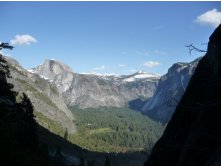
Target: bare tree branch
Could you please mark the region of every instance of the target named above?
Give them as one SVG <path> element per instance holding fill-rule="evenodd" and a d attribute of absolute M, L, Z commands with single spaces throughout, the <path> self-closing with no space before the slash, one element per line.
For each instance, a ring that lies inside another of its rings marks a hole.
<path fill-rule="evenodd" d="M 203 52 L 208 52 L 206 50 L 202 50 L 197 48 L 192 44 L 188 45 L 186 45 L 184 46 L 189 48 L 189 53 L 191 56 L 192 51 Z"/>

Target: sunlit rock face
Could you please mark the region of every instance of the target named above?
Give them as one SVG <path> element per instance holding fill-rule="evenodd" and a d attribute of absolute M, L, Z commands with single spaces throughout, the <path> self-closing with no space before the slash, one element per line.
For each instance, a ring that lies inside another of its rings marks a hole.
<path fill-rule="evenodd" d="M 122 107 L 127 106 L 129 102 L 135 99 L 141 98 L 150 98 L 154 93 L 159 80 L 160 76 L 146 73 L 141 71 L 131 75 L 118 76 L 110 75 L 83 74 L 75 73 L 66 65 L 58 61 L 52 60 L 46 60 L 43 64 L 31 70 L 36 73 L 52 81 L 57 87 L 57 88 L 67 105 L 72 106 L 78 106 L 81 108 L 97 107 L 102 106 L 107 106 Z"/>
<path fill-rule="evenodd" d="M 144 114 L 157 121 L 159 121 L 163 123 L 167 123 L 170 119 L 175 110 L 176 107 L 181 98 L 185 91 L 190 79 L 191 78 L 200 59 L 200 57 L 192 62 L 188 63 L 176 63 L 172 65 L 173 66 L 169 68 L 168 73 L 163 76 L 160 79 L 157 87 L 155 93 L 152 98 L 150 98 L 144 106 L 143 105 L 142 111 Z"/>
<path fill-rule="evenodd" d="M 39 124 L 49 129 L 50 130 L 48 121 L 41 119 L 44 117 L 53 121 L 58 126 L 65 130 L 67 129 L 69 133 L 74 133 L 76 130 L 75 126 L 73 123 L 74 117 L 70 110 L 67 107 L 65 103 L 58 92 L 56 86 L 52 82 L 52 81 L 45 77 L 37 74 L 32 70 L 27 70 L 20 66 L 16 60 L 11 57 L 5 57 L 9 65 L 10 72 L 12 77 L 7 80 L 14 85 L 14 90 L 20 94 L 24 91 L 26 93 L 34 107 L 34 113 L 37 115 L 36 118 Z M 39 114 L 42 117 L 39 120 Z"/>

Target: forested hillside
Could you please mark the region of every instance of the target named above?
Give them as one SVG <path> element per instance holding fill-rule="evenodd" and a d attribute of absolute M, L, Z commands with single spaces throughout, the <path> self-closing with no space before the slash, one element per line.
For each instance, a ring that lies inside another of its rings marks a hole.
<path fill-rule="evenodd" d="M 77 132 L 73 136 L 69 136 L 70 138 L 69 140 L 78 145 L 82 147 L 93 151 L 104 152 L 123 152 L 140 151 L 144 151 L 149 152 L 152 148 L 156 141 L 158 140 L 162 133 L 164 128 L 161 124 L 154 121 L 144 116 L 140 113 L 127 108 L 103 107 L 96 109 L 97 108 L 80 109 L 73 106 L 71 109 L 76 118 L 76 122 L 75 123 L 77 127 Z"/>

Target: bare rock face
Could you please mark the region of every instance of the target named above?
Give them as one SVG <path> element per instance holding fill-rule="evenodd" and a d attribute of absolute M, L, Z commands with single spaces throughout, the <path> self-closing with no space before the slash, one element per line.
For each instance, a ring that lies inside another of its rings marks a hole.
<path fill-rule="evenodd" d="M 11 58 L 6 57 L 7 61 L 8 61 L 12 78 L 8 81 L 14 85 L 14 90 L 20 93 L 24 92 L 27 94 L 31 101 L 34 107 L 34 111 L 36 115 L 36 118 L 39 124 L 45 127 L 50 130 L 52 130 L 49 128 L 53 128 L 55 127 L 50 127 L 50 123 L 46 121 L 49 120 L 53 121 L 55 125 L 64 131 L 67 129 L 68 133 L 74 133 L 75 131 L 75 126 L 73 123 L 74 117 L 70 110 L 67 107 L 57 90 L 56 86 L 51 83 L 51 81 L 43 77 L 36 74 L 32 71 L 28 71 L 23 68 L 17 63 L 12 63 L 16 61 Z M 18 99 L 19 101 L 19 97 L 18 95 Z"/>
<path fill-rule="evenodd" d="M 88 74 L 80 74 L 72 72 L 70 68 L 62 63 L 54 60 L 46 60 L 43 64 L 33 69 L 34 72 L 40 75 L 53 81 L 62 97 L 68 106 L 78 106 L 81 108 L 95 107 L 104 106 L 109 106 L 122 107 L 127 105 L 129 101 L 142 97 L 148 98 L 152 96 L 155 91 L 159 78 L 159 76 L 152 75 L 148 75 L 145 73 L 138 73 L 133 75 L 127 76 L 121 76 L 119 77 L 115 76 L 111 76 Z"/>
<path fill-rule="evenodd" d="M 34 71 L 44 77 L 48 78 L 53 81 L 58 85 L 61 92 L 63 92 L 67 90 L 71 86 L 70 84 L 73 79 L 74 74 L 71 69 L 71 68 L 64 64 L 60 62 L 53 60 L 45 60 L 44 64 L 37 67 Z"/>
<path fill-rule="evenodd" d="M 220 122 L 221 114 L 221 42 L 221 24 L 210 37 L 207 54 L 200 60 L 195 72 L 188 85 L 186 91 L 180 101 L 161 139 L 156 143 L 148 160 L 145 165 L 217 165 L 221 165 L 221 120 Z"/>
<path fill-rule="evenodd" d="M 143 113 L 153 119 L 157 121 L 159 121 L 163 123 L 167 123 L 170 119 L 175 110 L 176 107 L 181 98 L 185 91 L 190 79 L 191 78 L 200 59 L 200 57 L 192 62 L 188 63 L 175 63 L 170 69 L 169 67 L 168 73 L 161 77 L 160 79 L 154 95 L 147 102 L 143 107 L 142 112 Z"/>

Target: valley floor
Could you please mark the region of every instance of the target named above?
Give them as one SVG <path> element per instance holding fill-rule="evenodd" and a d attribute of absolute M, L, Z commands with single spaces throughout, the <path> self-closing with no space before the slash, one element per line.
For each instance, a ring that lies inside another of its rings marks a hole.
<path fill-rule="evenodd" d="M 126 108 L 105 107 L 84 109 L 80 109 L 75 107 L 71 107 L 71 109 L 76 118 L 75 123 L 77 127 L 77 131 L 75 135 L 71 136 L 68 136 L 68 140 L 82 147 L 92 151 L 103 152 L 110 153 L 108 152 L 118 153 L 122 153 L 138 151 L 143 151 L 149 153 L 155 143 L 159 138 L 163 132 L 164 128 L 161 124 L 154 121 L 145 116 L 140 113 L 130 109 Z"/>

